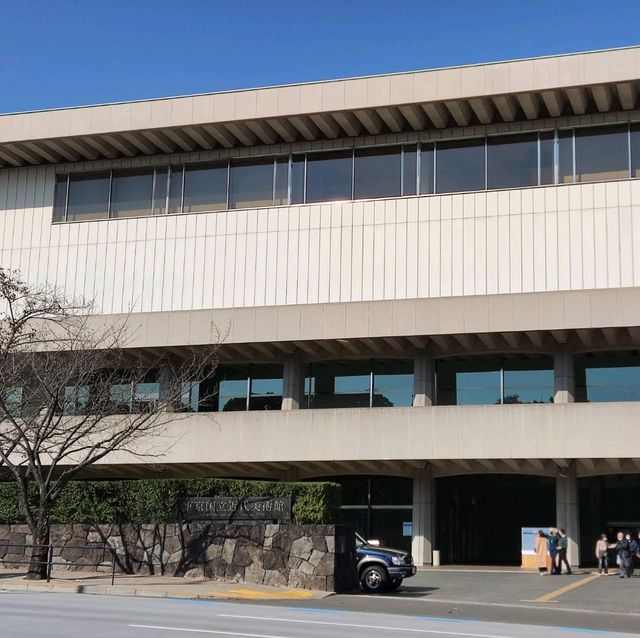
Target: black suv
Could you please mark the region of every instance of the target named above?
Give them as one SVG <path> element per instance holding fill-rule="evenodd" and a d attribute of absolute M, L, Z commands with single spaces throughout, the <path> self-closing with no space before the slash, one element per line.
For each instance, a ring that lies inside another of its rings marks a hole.
<path fill-rule="evenodd" d="M 417 572 L 411 555 L 404 551 L 374 546 L 368 543 L 356 533 L 356 557 L 359 580 L 364 592 L 375 593 L 387 589 L 395 589 L 399 587 L 405 578 L 412 577 Z"/>

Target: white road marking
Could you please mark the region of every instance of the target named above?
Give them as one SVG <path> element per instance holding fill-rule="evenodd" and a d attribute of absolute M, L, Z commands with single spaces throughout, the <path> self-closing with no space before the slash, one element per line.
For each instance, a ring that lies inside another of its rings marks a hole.
<path fill-rule="evenodd" d="M 376 630 L 394 632 L 405 632 L 440 635 L 457 636 L 468 638 L 514 638 L 503 634 L 499 635 L 447 631 L 436 629 L 426 629 L 370 625 L 332 622 L 295 619 L 290 619 L 271 617 L 260 617 L 244 615 L 222 614 L 218 614 L 219 617 L 276 622 L 307 624 Z"/>
<path fill-rule="evenodd" d="M 140 625 L 136 624 L 131 624 L 127 627 L 168 631 L 185 632 L 198 633 L 231 636 L 235 636 L 247 638 L 291 638 L 280 636 L 237 632 L 218 630 L 173 627 L 165 626 Z"/>

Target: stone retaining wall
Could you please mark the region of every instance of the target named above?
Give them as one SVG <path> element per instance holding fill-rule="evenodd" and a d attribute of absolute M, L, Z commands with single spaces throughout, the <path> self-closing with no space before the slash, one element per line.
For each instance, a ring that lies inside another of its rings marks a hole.
<path fill-rule="evenodd" d="M 121 573 L 140 573 L 215 578 L 233 582 L 334 591 L 351 590 L 355 585 L 353 552 L 354 540 L 353 532 L 336 525 L 250 524 L 218 524 L 193 523 L 189 524 L 155 524 L 91 525 L 87 524 L 51 525 L 51 536 L 55 567 L 77 570 L 111 570 L 111 553 L 104 550 L 104 542 L 116 549 L 116 572 Z M 26 525 L 1 525 L 0 530 L 0 565 L 11 568 L 30 554 L 30 548 L 8 547 L 7 543 L 28 545 L 33 541 Z"/>

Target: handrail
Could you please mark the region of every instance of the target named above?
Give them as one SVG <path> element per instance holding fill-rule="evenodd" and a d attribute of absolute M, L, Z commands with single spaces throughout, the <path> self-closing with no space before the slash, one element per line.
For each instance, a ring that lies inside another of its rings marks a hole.
<path fill-rule="evenodd" d="M 11 548 L 47 548 L 47 559 L 11 560 L 5 562 L 18 565 L 25 564 L 47 565 L 47 582 L 50 582 L 52 569 L 56 565 L 62 565 L 62 563 L 55 563 L 53 554 L 54 549 L 102 549 L 104 558 L 104 552 L 108 551 L 111 555 L 111 585 L 114 586 L 116 562 L 117 558 L 115 549 L 107 542 L 99 543 L 89 542 L 85 545 L 57 545 L 52 543 L 43 544 L 9 543 L 0 540 L 0 547 Z M 84 563 L 83 566 L 88 567 L 98 567 L 104 563 L 104 560 L 98 563 Z M 6 558 L 2 557 L 0 561 L 4 563 Z"/>

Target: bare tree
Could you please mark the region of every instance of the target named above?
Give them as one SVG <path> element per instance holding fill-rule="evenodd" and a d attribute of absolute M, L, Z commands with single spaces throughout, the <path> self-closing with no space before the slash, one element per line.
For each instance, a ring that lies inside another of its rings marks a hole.
<path fill-rule="evenodd" d="M 183 398 L 197 382 L 213 371 L 216 363 L 216 346 L 193 349 L 179 359 L 161 356 L 152 358 L 127 347 L 130 318 L 108 323 L 93 313 L 91 304 L 66 299 L 50 287 L 31 287 L 22 280 L 18 272 L 0 268 L 0 468 L 17 482 L 20 511 L 32 533 L 34 546 L 27 578 L 38 579 L 46 577 L 46 562 L 50 517 L 54 506 L 67 484 L 90 466 L 115 453 L 131 454 L 147 462 L 157 459 L 171 446 L 171 438 L 162 434 L 168 423 L 183 416 Z"/>

